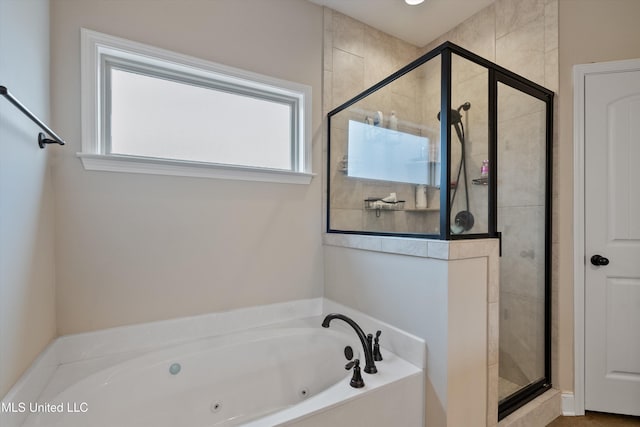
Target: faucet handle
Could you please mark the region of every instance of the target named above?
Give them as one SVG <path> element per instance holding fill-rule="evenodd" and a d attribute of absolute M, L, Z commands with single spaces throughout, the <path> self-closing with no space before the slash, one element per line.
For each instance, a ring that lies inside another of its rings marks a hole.
<path fill-rule="evenodd" d="M 374 361 L 381 361 L 384 359 L 383 358 L 380 351 L 379 338 L 381 334 L 381 329 L 376 332 L 375 340 L 373 348 L 373 355 Z"/>
<path fill-rule="evenodd" d="M 361 374 L 359 363 L 360 364 L 359 359 L 355 359 L 349 363 L 344 367 L 348 370 L 353 368 L 353 375 L 350 381 L 350 385 L 355 388 L 362 388 L 365 384 Z"/>

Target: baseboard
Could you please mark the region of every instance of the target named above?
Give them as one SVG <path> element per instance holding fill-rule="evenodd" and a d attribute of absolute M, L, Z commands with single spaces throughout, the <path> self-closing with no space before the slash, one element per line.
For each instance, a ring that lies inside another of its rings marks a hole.
<path fill-rule="evenodd" d="M 563 392 L 561 395 L 561 408 L 563 416 L 576 416 L 575 403 L 575 397 L 573 392 Z"/>

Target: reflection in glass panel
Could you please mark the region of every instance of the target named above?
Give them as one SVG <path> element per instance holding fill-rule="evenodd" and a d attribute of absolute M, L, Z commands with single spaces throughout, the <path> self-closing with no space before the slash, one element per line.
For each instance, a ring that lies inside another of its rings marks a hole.
<path fill-rule="evenodd" d="M 500 263 L 500 289 L 499 398 L 503 400 L 524 387 L 545 377 L 545 232 L 546 126 L 545 103 L 506 85 L 498 83 L 498 230 L 502 232 L 502 257 Z"/>
<path fill-rule="evenodd" d="M 426 155 L 429 144 L 428 138 L 407 133 L 350 120 L 348 136 L 348 156 L 349 160 L 346 173 L 350 177 L 381 180 L 395 182 L 420 184 L 425 185 L 429 184 L 429 174 L 425 172 L 425 165 L 420 160 Z"/>
<path fill-rule="evenodd" d="M 330 129 L 329 224 L 330 230 L 385 233 L 417 234 L 426 235 L 439 233 L 440 195 L 440 145 L 438 113 L 440 109 L 441 62 L 439 55 L 332 116 Z"/>
<path fill-rule="evenodd" d="M 488 72 L 486 68 L 454 54 L 452 58 L 452 107 L 451 158 L 451 219 L 451 234 L 474 234 L 487 233 L 489 213 L 488 198 L 488 169 L 489 147 L 488 118 Z"/>

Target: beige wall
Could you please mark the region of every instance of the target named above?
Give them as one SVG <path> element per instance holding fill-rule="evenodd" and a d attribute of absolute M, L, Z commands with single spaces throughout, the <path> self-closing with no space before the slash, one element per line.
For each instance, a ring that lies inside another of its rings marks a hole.
<path fill-rule="evenodd" d="M 37 145 L 38 127 L 4 99 L 0 99 L 0 396 L 4 396 L 8 390 L 39 353 L 55 337 L 55 306 L 53 237 L 54 231 L 54 205 L 51 181 L 49 155 L 61 147 L 54 146 L 42 151 Z M 49 120 L 49 0 L 20 1 L 16 0 L 2 0 L 0 6 L 0 84 L 7 87 L 13 95 L 43 120 Z"/>
<path fill-rule="evenodd" d="M 572 391 L 574 386 L 573 381 L 574 368 L 573 359 L 573 246 L 572 242 L 573 212 L 572 200 L 573 194 L 573 108 L 572 67 L 577 64 L 636 58 L 640 58 L 640 2 L 636 0 L 559 0 L 559 58 L 560 80 L 559 115 L 558 161 L 559 165 L 557 178 L 558 198 L 558 236 L 559 248 L 557 253 L 559 292 L 555 312 L 558 316 L 558 353 L 559 361 L 556 369 L 558 373 L 557 387 L 564 391 Z"/>
<path fill-rule="evenodd" d="M 63 334 L 282 301 L 322 296 L 323 282 L 321 234 L 321 178 L 316 176 L 309 186 L 85 171 L 75 153 L 81 150 L 80 95 L 80 27 L 94 30 L 255 72 L 310 85 L 313 91 L 313 172 L 320 173 L 321 156 L 320 129 L 321 120 L 322 8 L 299 0 L 244 1 L 230 0 L 147 0 L 125 1 L 101 0 L 53 0 L 51 5 L 52 107 L 54 125 L 68 138 L 69 146 L 56 158 L 56 267 L 58 334 Z"/>

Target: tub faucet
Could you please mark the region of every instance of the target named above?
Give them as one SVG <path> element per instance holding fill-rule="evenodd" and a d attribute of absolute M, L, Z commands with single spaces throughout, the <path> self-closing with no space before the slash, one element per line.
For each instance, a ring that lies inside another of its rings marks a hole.
<path fill-rule="evenodd" d="M 351 326 L 355 331 L 359 338 L 363 348 L 366 362 L 364 372 L 371 374 L 377 373 L 377 369 L 374 362 L 371 338 L 368 338 L 358 324 L 350 318 L 344 315 L 335 313 L 326 316 L 322 323 L 322 327 L 327 328 L 329 327 L 330 323 L 333 319 L 337 319 L 342 320 Z"/>

